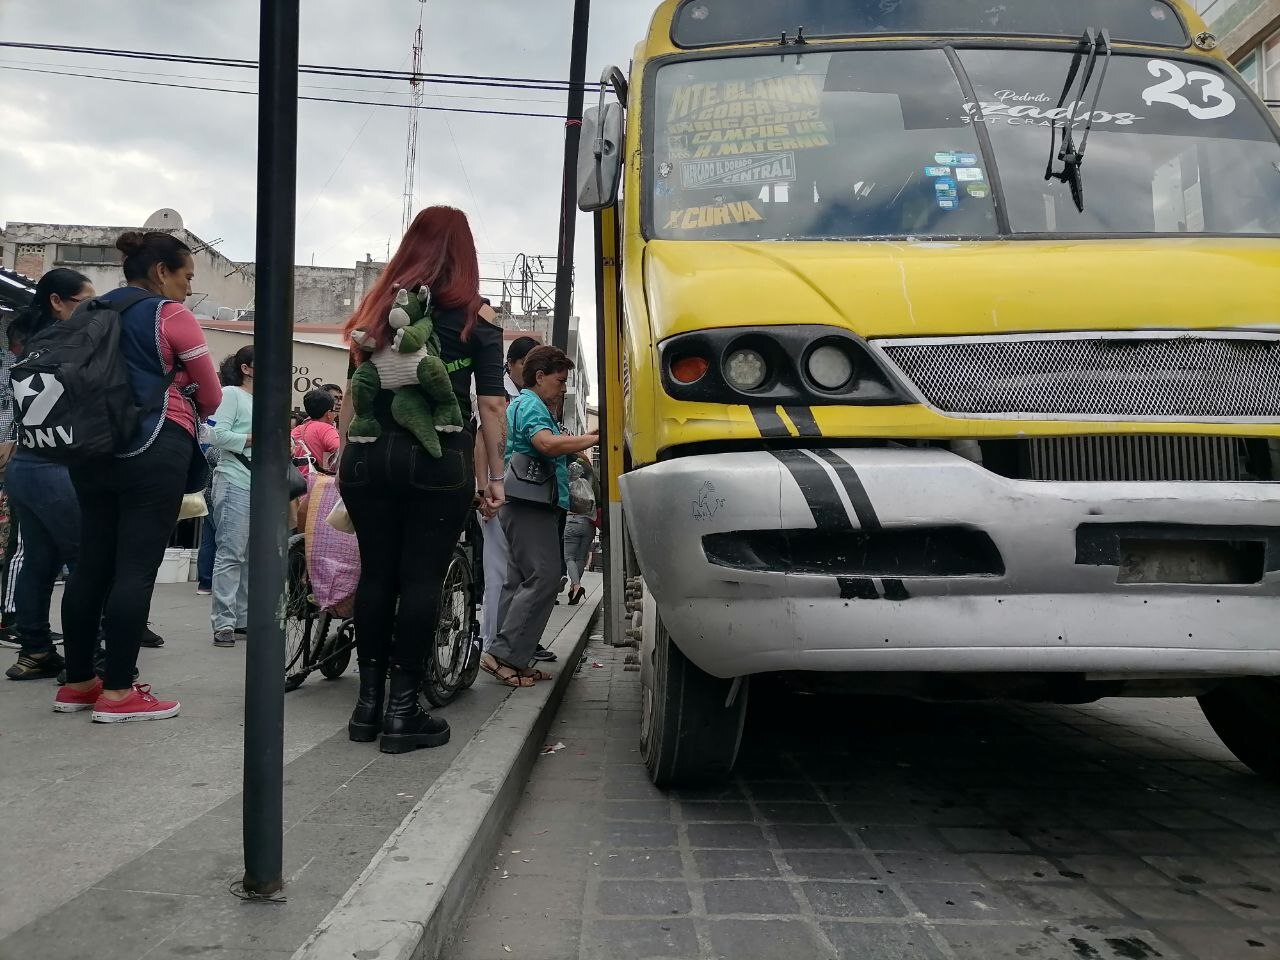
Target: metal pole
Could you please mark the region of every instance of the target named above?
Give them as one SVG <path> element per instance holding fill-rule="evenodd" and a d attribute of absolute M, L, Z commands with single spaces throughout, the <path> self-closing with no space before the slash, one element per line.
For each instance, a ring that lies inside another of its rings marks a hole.
<path fill-rule="evenodd" d="M 255 367 L 249 557 L 249 631 L 253 639 L 247 648 L 245 695 L 243 836 L 246 892 L 267 898 L 283 887 L 283 807 L 284 637 L 278 616 L 287 574 L 287 521 L 289 502 L 285 480 L 288 462 L 293 310 L 293 264 L 295 239 L 297 114 L 300 0 L 261 0 L 255 318 Z"/>
<path fill-rule="evenodd" d="M 565 351 L 568 346 L 569 323 L 573 304 L 573 268 L 577 215 L 577 162 L 582 122 L 589 26 L 590 0 L 575 0 L 568 106 L 566 120 L 561 212 L 552 344 Z"/>

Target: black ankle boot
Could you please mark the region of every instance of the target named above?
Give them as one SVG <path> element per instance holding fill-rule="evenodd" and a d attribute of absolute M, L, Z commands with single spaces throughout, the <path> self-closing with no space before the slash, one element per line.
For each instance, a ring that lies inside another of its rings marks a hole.
<path fill-rule="evenodd" d="M 449 724 L 442 719 L 434 718 L 422 709 L 418 695 L 422 677 L 393 667 L 390 676 L 390 691 L 380 739 L 380 751 L 387 753 L 400 753 L 423 747 L 443 746 L 450 738 Z"/>
<path fill-rule="evenodd" d="M 367 662 L 361 661 L 359 665 L 360 684 L 357 702 L 348 725 L 349 739 L 355 742 L 371 742 L 377 738 L 381 728 L 387 671 L 385 663 Z"/>

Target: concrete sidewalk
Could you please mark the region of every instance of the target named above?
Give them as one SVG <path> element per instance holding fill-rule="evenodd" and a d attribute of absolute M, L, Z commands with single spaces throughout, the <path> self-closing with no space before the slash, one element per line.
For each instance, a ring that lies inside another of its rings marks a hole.
<path fill-rule="evenodd" d="M 485 676 L 442 713 L 453 727 L 449 745 L 402 756 L 382 755 L 373 744 L 349 743 L 344 726 L 356 691 L 353 675 L 330 683 L 315 675 L 286 698 L 285 867 L 287 904 L 248 904 L 235 899 L 227 889 L 241 874 L 241 795 L 244 649 L 215 649 L 208 640 L 208 602 L 185 585 L 157 587 L 152 626 L 168 641 L 163 649 L 142 651 L 140 680 L 183 702 L 182 715 L 173 721 L 108 726 L 91 724 L 85 714 L 59 715 L 51 711 L 54 681 L 8 682 L 0 686 L 0 932 L 0 960 L 159 959 L 210 953 L 244 960 L 288 957 L 312 934 L 435 781 L 445 773 L 512 691 Z M 580 607 L 557 606 L 546 635 L 557 652 L 571 643 L 565 627 Z"/>

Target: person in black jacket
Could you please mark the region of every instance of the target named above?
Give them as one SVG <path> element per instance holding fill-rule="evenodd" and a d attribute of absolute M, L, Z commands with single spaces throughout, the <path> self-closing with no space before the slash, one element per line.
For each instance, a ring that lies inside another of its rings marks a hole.
<path fill-rule="evenodd" d="M 437 627 L 442 580 L 474 499 L 472 428 L 440 435 L 442 454 L 435 458 L 392 415 L 393 390 L 379 392 L 372 411 L 381 433 L 373 442 L 354 442 L 346 438 L 354 404 L 342 405 L 339 487 L 358 539 L 362 569 L 355 599 L 355 621 L 360 677 L 360 693 L 348 727 L 351 740 L 367 742 L 380 737 L 380 750 L 391 753 L 444 744 L 449 740 L 449 725 L 423 711 L 418 694 Z M 396 290 L 431 290 L 436 334 L 465 423 L 470 423 L 472 379 L 481 411 L 482 429 L 491 463 L 500 464 L 504 405 L 502 333 L 479 294 L 479 268 L 473 237 L 464 213 L 441 205 L 420 211 L 393 257 L 345 327 L 352 344 L 352 367 L 368 358 L 374 363 L 391 358 L 393 334 L 388 320 Z M 483 495 L 485 510 L 496 511 L 505 500 L 501 470 L 488 474 Z M 389 695 L 384 689 L 389 671 Z"/>

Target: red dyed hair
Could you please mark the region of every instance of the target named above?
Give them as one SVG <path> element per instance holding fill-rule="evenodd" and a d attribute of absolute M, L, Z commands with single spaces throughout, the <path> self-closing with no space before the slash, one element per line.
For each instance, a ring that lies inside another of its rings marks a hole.
<path fill-rule="evenodd" d="M 463 308 L 468 312 L 461 339 L 468 340 L 483 302 L 479 292 L 479 267 L 474 238 L 466 216 L 461 210 L 447 206 L 432 206 L 422 210 L 414 219 L 386 268 L 368 290 L 344 328 L 354 362 L 359 363 L 369 354 L 351 341 L 351 333 L 363 329 L 374 349 L 387 345 L 392 336 L 388 318 L 396 289 L 403 288 L 415 291 L 424 284 L 431 289 L 434 304 L 445 309 Z"/>

